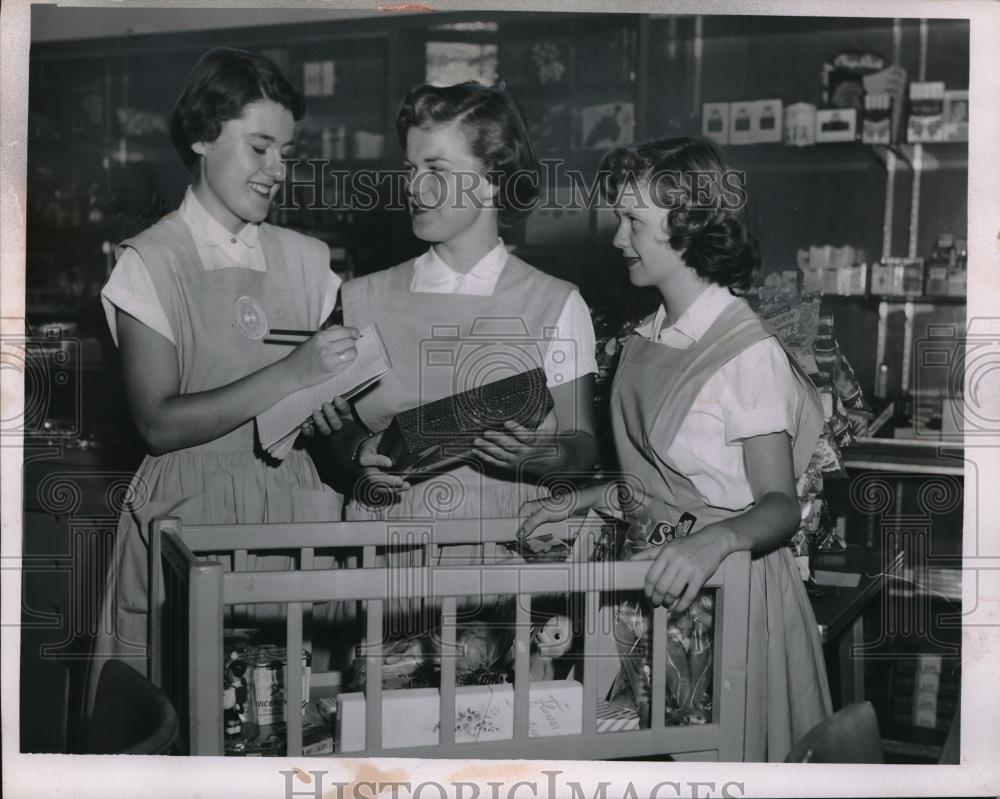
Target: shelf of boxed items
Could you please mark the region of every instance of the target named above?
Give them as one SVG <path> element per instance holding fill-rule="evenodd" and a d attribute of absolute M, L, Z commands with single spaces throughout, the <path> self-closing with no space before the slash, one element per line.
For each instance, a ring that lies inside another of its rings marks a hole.
<path fill-rule="evenodd" d="M 876 306 L 882 303 L 900 306 L 910 303 L 937 306 L 942 305 L 964 305 L 966 301 L 966 296 L 950 295 L 933 296 L 917 295 L 908 296 L 904 295 L 861 294 L 824 294 L 823 301 L 824 305 L 830 303 L 839 305 L 863 303 L 867 305 Z"/>
<path fill-rule="evenodd" d="M 780 143 L 762 143 L 742 145 L 727 144 L 722 146 L 733 167 L 760 168 L 783 171 L 863 171 L 876 165 L 887 166 L 890 155 L 894 156 L 898 165 L 900 161 L 911 169 L 926 171 L 941 169 L 968 169 L 968 144 L 964 142 L 934 142 L 915 144 L 873 144 L 856 141 L 824 143 L 807 146 L 793 146 Z"/>
<path fill-rule="evenodd" d="M 916 474 L 930 474 L 964 476 L 964 453 L 960 434 L 954 441 L 942 440 L 915 440 L 860 437 L 845 453 L 845 468 L 857 470 L 890 471 L 904 471 Z"/>

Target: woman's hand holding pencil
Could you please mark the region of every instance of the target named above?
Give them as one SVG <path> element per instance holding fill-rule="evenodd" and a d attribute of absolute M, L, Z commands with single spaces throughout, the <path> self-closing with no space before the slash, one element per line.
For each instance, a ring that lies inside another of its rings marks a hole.
<path fill-rule="evenodd" d="M 320 383 L 343 370 L 355 360 L 357 353 L 354 343 L 359 334 L 356 328 L 338 326 L 315 332 L 271 329 L 266 342 L 295 345 L 295 349 L 286 357 L 297 384 L 296 388 L 308 387 Z"/>

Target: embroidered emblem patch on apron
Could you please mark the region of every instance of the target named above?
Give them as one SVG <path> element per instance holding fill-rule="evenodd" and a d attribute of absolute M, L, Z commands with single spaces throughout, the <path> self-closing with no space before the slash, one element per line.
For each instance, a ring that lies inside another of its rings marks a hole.
<path fill-rule="evenodd" d="M 258 339 L 263 338 L 267 330 L 267 322 L 263 307 L 254 299 L 247 296 L 240 296 L 234 306 L 233 313 L 234 323 L 244 337 L 251 339 Z"/>

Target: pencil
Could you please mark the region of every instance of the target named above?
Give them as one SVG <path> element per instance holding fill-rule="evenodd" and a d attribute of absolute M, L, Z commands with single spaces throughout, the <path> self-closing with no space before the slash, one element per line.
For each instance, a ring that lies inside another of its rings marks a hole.
<path fill-rule="evenodd" d="M 269 329 L 268 335 L 275 336 L 293 336 L 309 338 L 313 336 L 316 331 L 283 329 Z"/>

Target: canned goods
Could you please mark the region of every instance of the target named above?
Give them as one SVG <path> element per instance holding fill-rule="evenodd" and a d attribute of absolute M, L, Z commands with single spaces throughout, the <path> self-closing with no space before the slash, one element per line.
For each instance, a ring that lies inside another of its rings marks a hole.
<path fill-rule="evenodd" d="M 274 647 L 259 647 L 255 653 L 252 671 L 253 704 L 256 721 L 260 726 L 287 722 L 285 687 L 287 683 L 286 652 L 284 648 Z M 302 685 L 302 695 L 300 712 L 304 714 L 308 700 L 311 666 L 311 654 L 303 649 L 301 653 Z"/>

